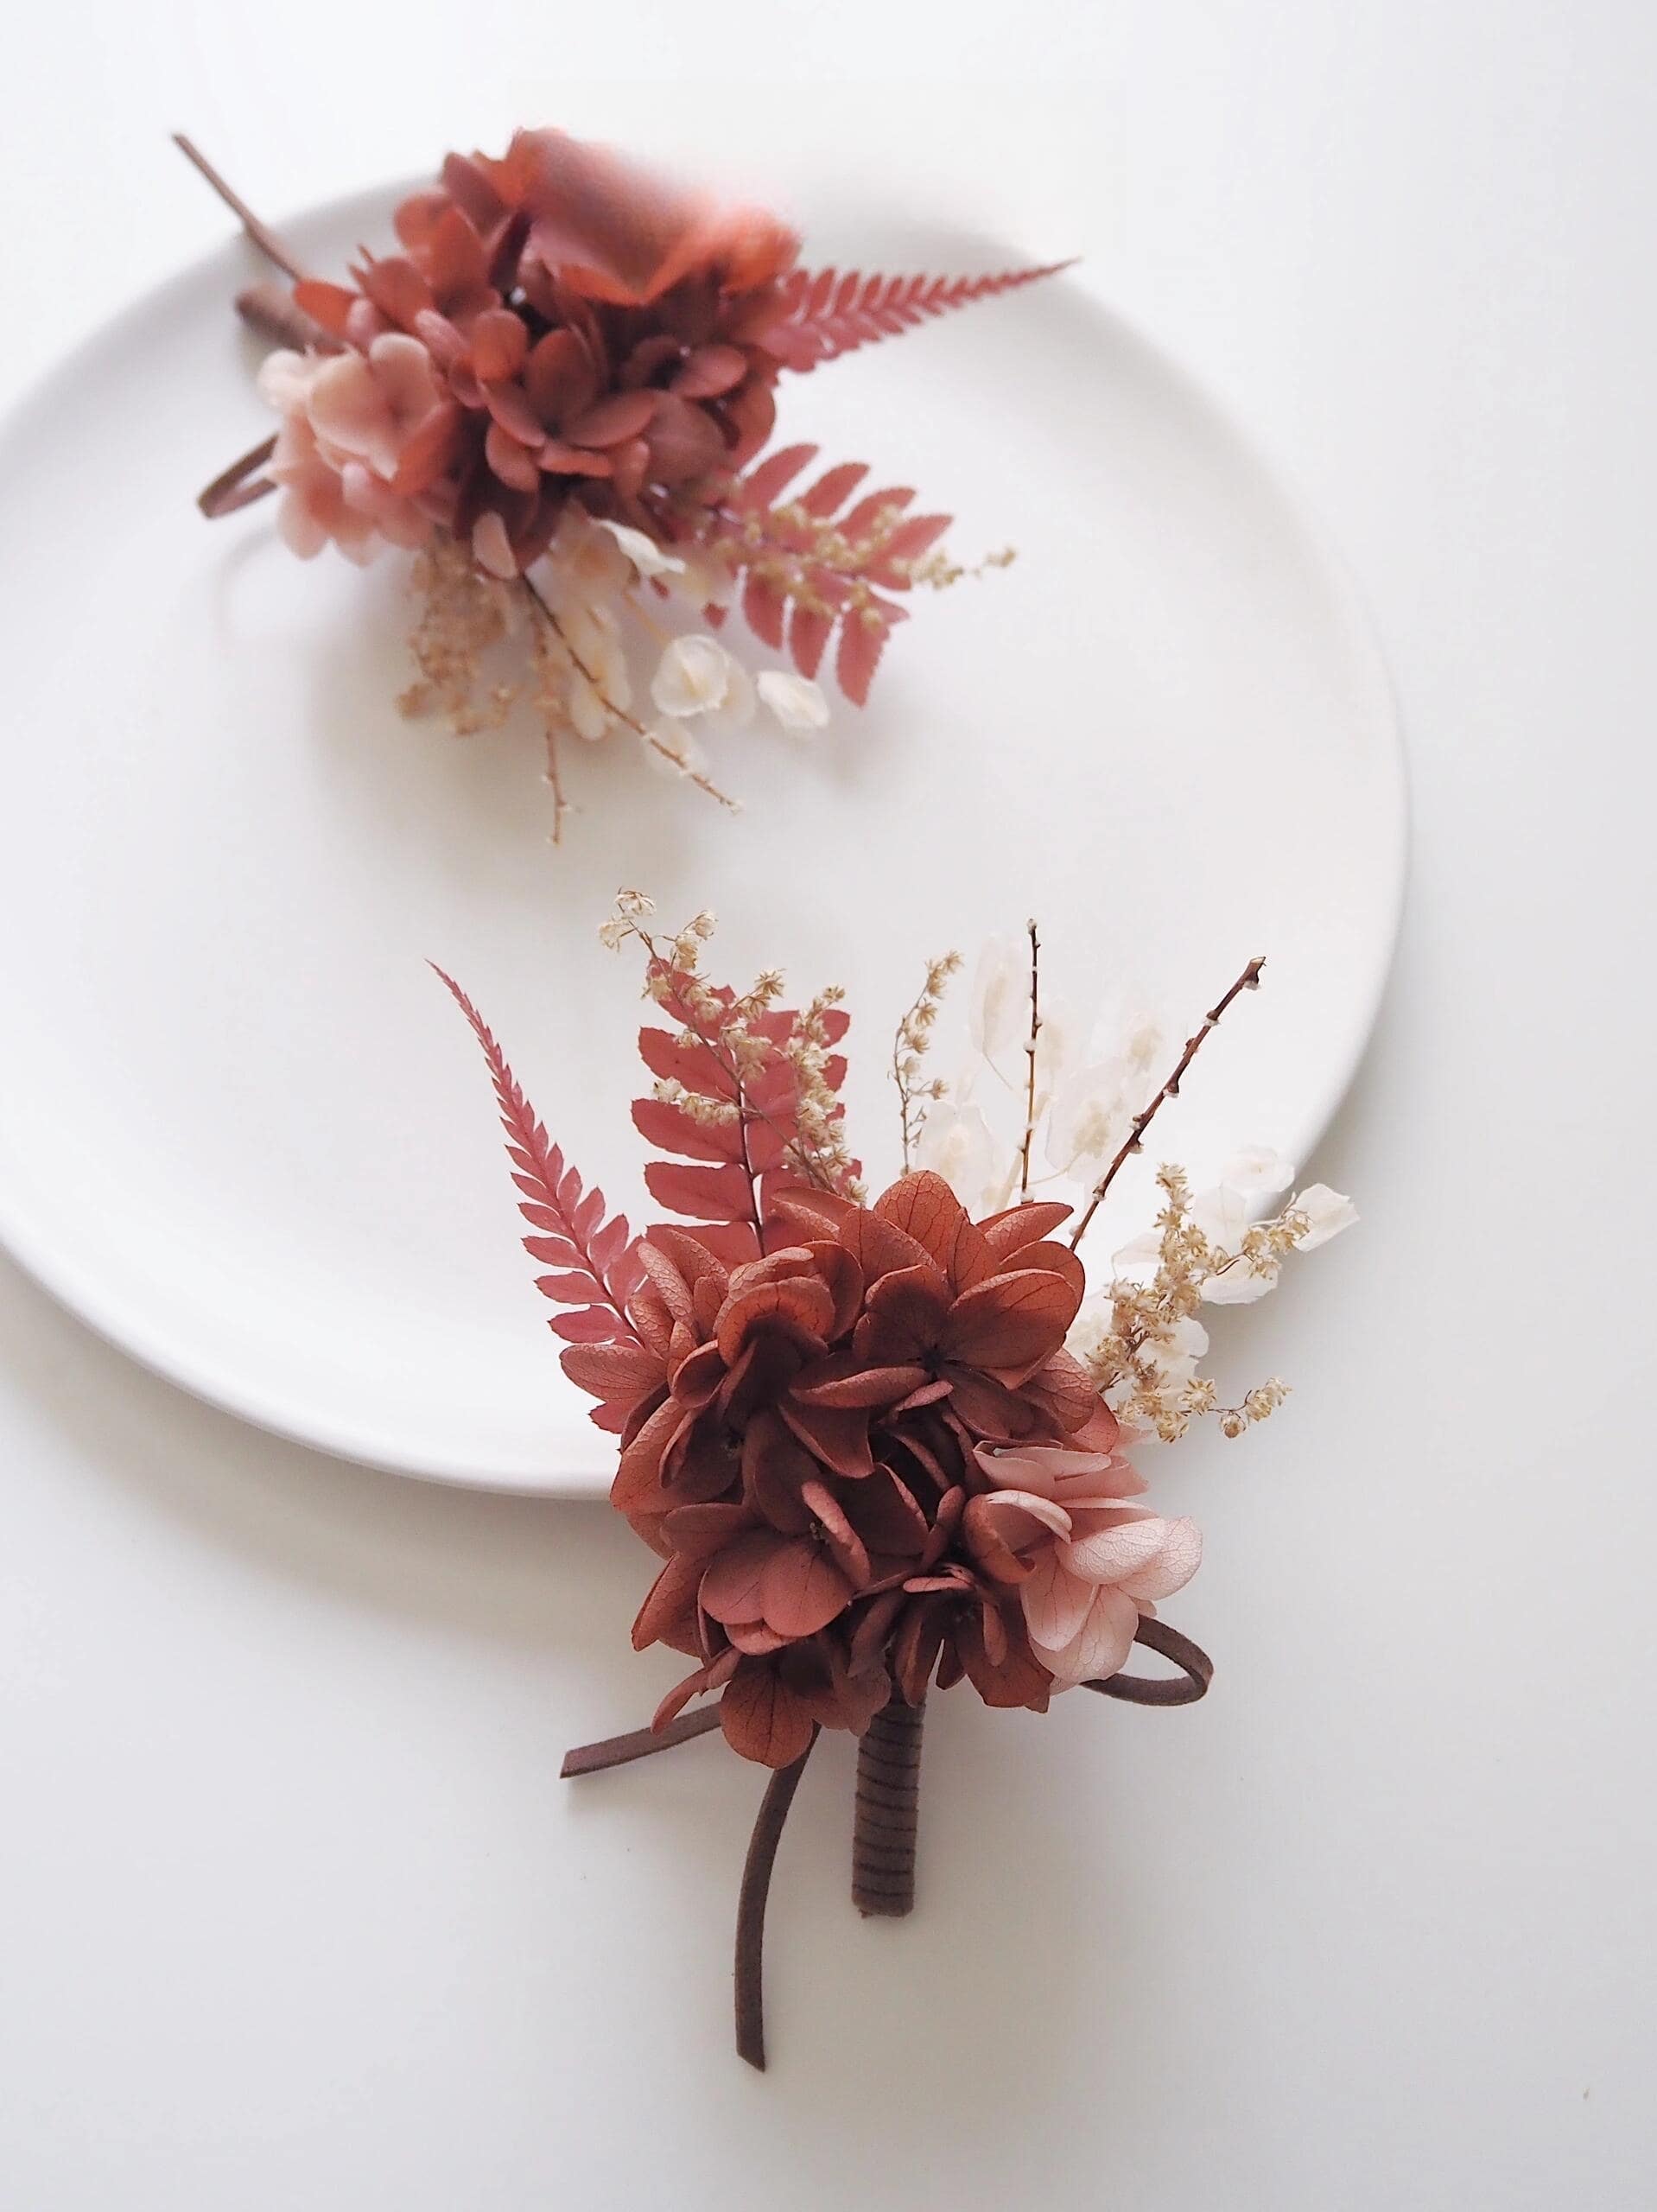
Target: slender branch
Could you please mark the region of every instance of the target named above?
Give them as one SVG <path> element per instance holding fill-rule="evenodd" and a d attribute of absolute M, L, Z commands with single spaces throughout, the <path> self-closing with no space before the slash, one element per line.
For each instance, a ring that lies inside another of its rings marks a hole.
<path fill-rule="evenodd" d="M 556 847 L 562 844 L 564 819 L 569 809 L 563 784 L 559 748 L 559 728 L 550 718 L 546 722 L 544 731 L 547 763 L 546 779 L 554 797 L 554 819 L 551 841 Z"/>
<path fill-rule="evenodd" d="M 1020 1201 L 1027 1198 L 1029 1190 L 1031 1152 L 1037 1115 L 1036 1104 L 1038 1041 L 1041 1029 L 1038 969 L 1039 944 L 1037 921 L 1032 918 L 1027 923 L 1031 955 L 1030 993 L 1031 1027 L 1025 1049 L 1028 1065 L 1026 1109 L 1020 1154 Z"/>
<path fill-rule="evenodd" d="M 173 140 L 220 199 L 238 218 L 249 238 L 270 260 L 296 283 L 306 280 L 308 273 L 283 239 L 247 205 L 186 135 L 175 132 Z"/>
<path fill-rule="evenodd" d="M 581 677 L 586 681 L 606 711 L 632 731 L 643 742 L 668 761 L 687 779 L 733 813 L 740 810 L 737 804 L 700 772 L 686 767 L 667 746 L 628 710 L 617 704 L 605 690 L 595 675 L 575 648 L 556 612 L 527 574 L 520 579 L 532 603 L 540 612 Z"/>
<path fill-rule="evenodd" d="M 773 1773 L 763 1797 L 746 1859 L 740 1893 L 735 1944 L 735 2034 L 738 2054 L 759 2071 L 765 2068 L 763 2003 L 763 1946 L 765 1909 L 774 1861 L 786 1818 L 808 1759 L 820 1732 L 815 1724 L 806 1750 L 790 1764 Z"/>
<path fill-rule="evenodd" d="M 1087 1205 L 1070 1240 L 1070 1249 L 1074 1252 L 1127 1159 L 1141 1149 L 1144 1135 L 1163 1103 L 1178 1094 L 1179 1087 L 1198 1050 L 1234 1001 L 1244 991 L 1257 988 L 1266 963 L 1262 957 L 1253 959 L 1205 1016 L 1202 1024 L 1188 1040 L 1171 1074 L 1133 1122 L 1128 1136 L 1092 1192 Z"/>

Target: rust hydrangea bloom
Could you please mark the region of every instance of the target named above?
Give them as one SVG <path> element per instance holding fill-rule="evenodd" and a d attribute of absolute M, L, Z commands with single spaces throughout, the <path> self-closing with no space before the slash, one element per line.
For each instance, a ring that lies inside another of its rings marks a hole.
<path fill-rule="evenodd" d="M 776 417 L 772 391 L 782 365 L 763 340 L 783 311 L 778 283 L 798 254 L 795 234 L 760 211 L 723 210 L 553 130 L 520 131 L 502 159 L 450 155 L 437 184 L 403 200 L 394 219 L 403 251 L 355 264 L 351 286 L 302 278 L 294 302 L 333 339 L 364 353 L 391 331 L 414 336 L 430 352 L 445 397 L 402 453 L 392 486 L 400 497 L 422 499 L 492 575 L 521 574 L 547 550 L 566 502 L 577 494 L 588 512 L 657 531 L 661 499 L 719 470 L 740 471 L 765 442 Z"/>
<path fill-rule="evenodd" d="M 729 1684 L 721 1711 L 735 1749 L 776 1766 L 798 1757 L 813 1724 L 860 1729 L 897 1688 L 911 1703 L 967 1675 L 988 1703 L 1045 1707 L 1052 1680 L 1032 1654 L 1017 1596 L 1025 1572 L 974 1509 L 994 1487 L 979 1447 L 1044 1444 L 1108 1451 L 1117 1427 L 1063 1345 L 1083 1290 L 1080 1262 L 1046 1235 L 1066 1210 L 1026 1204 L 975 1225 L 937 1175 L 908 1175 L 868 1207 L 803 1191 L 782 1202 L 802 1240 L 730 1271 L 688 1232 L 658 1229 L 641 1249 L 649 1280 L 631 1306 L 639 1346 L 571 1348 L 563 1361 L 573 1379 L 600 1397 L 631 1396 L 613 1501 L 667 1561 L 635 1625 L 636 1643 L 665 1643 L 701 1662 L 663 1709 L 670 1715 L 697 1692 Z"/>

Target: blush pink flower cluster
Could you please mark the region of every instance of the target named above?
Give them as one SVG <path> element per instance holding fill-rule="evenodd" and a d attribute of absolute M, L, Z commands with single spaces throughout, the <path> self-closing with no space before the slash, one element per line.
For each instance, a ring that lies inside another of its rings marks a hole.
<path fill-rule="evenodd" d="M 331 542 L 359 566 L 369 562 L 382 540 L 412 549 L 429 540 L 437 516 L 429 503 L 397 489 L 398 473 L 410 445 L 425 431 L 441 400 L 430 355 L 417 338 L 390 331 L 374 338 L 366 351 L 304 355 L 286 349 L 269 355 L 259 373 L 260 393 L 282 419 L 268 473 L 282 489 L 277 525 L 286 544 L 301 557 L 310 559 Z"/>
<path fill-rule="evenodd" d="M 1119 1450 L 1104 1452 L 1045 1446 L 1006 1449 L 980 1445 L 975 1457 L 994 1487 L 969 1503 L 970 1538 L 981 1560 L 1002 1581 L 1016 1584 L 1032 1649 L 1061 1688 L 1112 1675 L 1126 1663 L 1140 1618 L 1155 1613 L 1154 1601 L 1179 1591 L 1196 1572 L 1203 1555 L 1200 1530 L 1189 1517 L 1167 1518 L 1128 1502 L 1146 1489 L 1144 1479 Z"/>

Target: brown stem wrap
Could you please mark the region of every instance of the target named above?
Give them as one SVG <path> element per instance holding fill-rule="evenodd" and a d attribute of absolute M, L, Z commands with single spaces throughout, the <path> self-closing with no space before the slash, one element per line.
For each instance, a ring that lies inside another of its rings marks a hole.
<path fill-rule="evenodd" d="M 276 441 L 273 435 L 238 459 L 198 495 L 197 504 L 204 517 L 214 520 L 253 503 L 276 491 L 274 480 L 260 473 L 273 456 Z"/>
<path fill-rule="evenodd" d="M 295 304 L 288 289 L 272 282 L 260 282 L 244 288 L 235 296 L 236 313 L 248 327 L 276 345 L 297 350 L 339 352 L 341 344 Z"/>
<path fill-rule="evenodd" d="M 718 1703 L 682 1714 L 657 1728 L 649 1726 L 571 1749 L 566 1753 L 561 1769 L 561 1778 L 574 1778 L 651 1756 L 712 1731 L 721 1724 Z"/>
<path fill-rule="evenodd" d="M 1187 1637 L 1156 1618 L 1141 1618 L 1133 1640 L 1172 1661 L 1183 1671 L 1177 1676 L 1152 1677 L 1119 1673 L 1107 1679 L 1086 1681 L 1081 1686 L 1114 1699 L 1148 1706 L 1170 1707 L 1195 1702 L 1204 1695 L 1212 1679 L 1213 1665 L 1207 1655 Z"/>
<path fill-rule="evenodd" d="M 896 1694 L 876 1716 L 860 1740 L 857 1764 L 853 1848 L 853 1899 L 863 1916 L 902 1916 L 914 1907 L 919 1781 L 925 1705 L 910 1705 Z"/>

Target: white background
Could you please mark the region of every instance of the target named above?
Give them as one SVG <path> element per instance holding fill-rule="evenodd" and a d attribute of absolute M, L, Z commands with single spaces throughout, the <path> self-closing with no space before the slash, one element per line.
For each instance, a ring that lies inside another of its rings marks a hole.
<path fill-rule="evenodd" d="M 1354 5 L 656 6 L 80 5 L 31 10 L 9 38 L 1 234 L 9 397 L 115 305 L 223 235 L 223 218 L 162 140 L 187 126 L 274 214 L 543 119 L 648 143 L 654 118 L 733 119 L 748 156 L 809 133 L 864 175 L 948 181 L 971 221 L 1044 251 L 1082 244 L 1101 289 L 1235 406 L 1338 537 L 1377 613 L 1410 733 L 1416 871 L 1396 974 L 1370 1056 L 1317 1166 L 1361 1198 L 1366 1224 L 1243 1323 L 1240 1349 L 1296 1381 L 1291 1408 L 1244 1445 L 1193 1444 L 1171 1490 L 1206 1522 L 1209 1557 L 1178 1616 L 1219 1657 L 1214 1695 L 1189 1714 L 1064 1704 L 1044 1723 L 943 1700 L 930 1727 L 921 1912 L 908 1924 L 860 1924 L 845 1897 L 849 1749 L 831 1741 L 807 1778 L 773 1893 L 769 2075 L 731 2056 L 725 1978 L 736 1875 L 758 1783 L 708 1743 L 576 1791 L 556 1779 L 563 1745 L 642 1713 L 667 1669 L 626 1649 L 642 1555 L 607 1510 L 460 1495 L 353 1470 L 251 1433 L 130 1367 L 7 1270 L 0 1382 L 0 2202 L 19 2212 L 527 2211 L 542 2207 L 1141 2206 L 1149 2212 L 1646 2206 L 1656 2164 L 1652 1696 L 1650 836 L 1657 30 L 1635 5 L 1359 0 Z M 115 685 L 89 605 L 84 683 Z"/>

